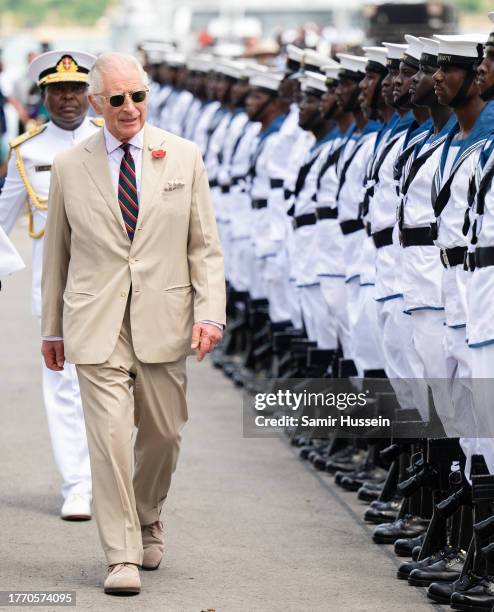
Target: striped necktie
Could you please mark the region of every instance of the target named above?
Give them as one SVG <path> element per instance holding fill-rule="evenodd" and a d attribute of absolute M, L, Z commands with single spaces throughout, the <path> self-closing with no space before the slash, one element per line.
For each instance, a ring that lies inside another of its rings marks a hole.
<path fill-rule="evenodd" d="M 130 151 L 130 145 L 127 143 L 120 145 L 124 152 L 121 163 L 120 168 L 118 190 L 118 199 L 126 229 L 130 240 L 133 240 L 137 222 L 138 212 L 138 199 L 136 177 L 134 160 Z"/>

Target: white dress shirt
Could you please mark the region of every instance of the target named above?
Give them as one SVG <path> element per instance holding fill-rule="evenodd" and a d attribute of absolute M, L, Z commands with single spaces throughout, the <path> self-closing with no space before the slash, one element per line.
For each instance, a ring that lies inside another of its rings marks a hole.
<path fill-rule="evenodd" d="M 118 197 L 118 189 L 120 168 L 124 152 L 121 147 L 123 143 L 110 133 L 106 126 L 103 127 L 106 148 L 109 162 L 110 173 L 116 196 Z M 138 133 L 129 140 L 130 152 L 134 161 L 137 187 L 138 197 L 140 196 L 142 165 L 142 155 L 144 135 L 143 127 Z"/>

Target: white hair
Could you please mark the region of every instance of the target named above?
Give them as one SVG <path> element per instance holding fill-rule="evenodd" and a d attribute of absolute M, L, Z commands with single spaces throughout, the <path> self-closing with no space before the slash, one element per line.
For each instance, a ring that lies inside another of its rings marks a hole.
<path fill-rule="evenodd" d="M 116 52 L 108 52 L 99 55 L 91 69 L 88 76 L 89 82 L 89 93 L 93 95 L 101 94 L 103 87 L 103 75 L 109 73 L 113 69 L 122 67 L 128 69 L 129 67 L 137 70 L 142 79 L 143 85 L 147 87 L 149 82 L 148 76 L 141 64 L 133 55 Z"/>

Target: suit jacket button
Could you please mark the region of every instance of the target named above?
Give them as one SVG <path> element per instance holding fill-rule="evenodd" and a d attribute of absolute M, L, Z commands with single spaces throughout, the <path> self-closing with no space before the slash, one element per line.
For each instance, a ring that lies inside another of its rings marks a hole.
<path fill-rule="evenodd" d="M 126 295 L 126 292 L 121 292 L 121 297 L 126 297 L 127 293 Z"/>

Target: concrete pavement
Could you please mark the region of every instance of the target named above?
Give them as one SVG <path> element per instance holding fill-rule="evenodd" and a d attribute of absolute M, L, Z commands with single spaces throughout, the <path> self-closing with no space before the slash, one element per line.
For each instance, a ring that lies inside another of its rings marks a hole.
<path fill-rule="evenodd" d="M 387 547 L 377 547 L 370 542 L 370 530 L 359 520 L 365 507 L 356 502 L 354 495 L 335 490 L 329 477 L 310 471 L 283 439 L 242 439 L 241 394 L 208 363 L 189 362 L 189 383 L 190 419 L 184 431 L 183 448 L 164 516 L 167 549 L 165 561 L 157 572 L 142 572 L 143 593 L 130 599 L 106 597 L 101 590 L 106 569 L 94 521 L 76 524 L 62 521 L 57 517 L 61 503 L 59 478 L 54 467 L 40 390 L 39 324 L 30 315 L 30 271 L 24 271 L 4 281 L 0 299 L 0 404 L 1 408 L 0 485 L 0 590 L 76 590 L 78 610 L 197 612 L 210 609 L 219 612 L 372 612 L 415 612 L 450 609 L 428 603 L 424 589 L 414 589 L 394 577 L 399 562 Z M 28 263 L 30 243 L 24 223 L 14 231 L 12 238 Z"/>

